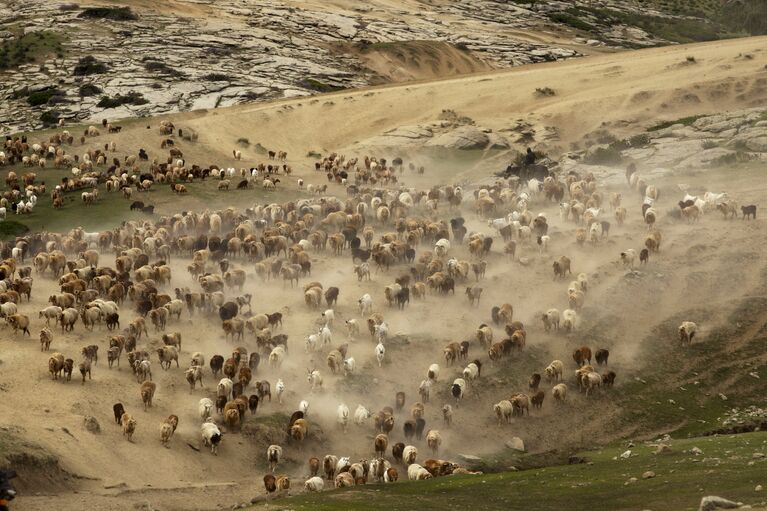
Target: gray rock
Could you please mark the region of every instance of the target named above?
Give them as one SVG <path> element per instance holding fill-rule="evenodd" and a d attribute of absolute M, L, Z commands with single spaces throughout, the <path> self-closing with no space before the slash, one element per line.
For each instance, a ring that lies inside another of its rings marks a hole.
<path fill-rule="evenodd" d="M 513 438 L 505 442 L 505 446 L 510 449 L 518 451 L 525 452 L 525 445 L 522 439 L 518 437 L 513 437 Z"/>
<path fill-rule="evenodd" d="M 464 461 L 473 462 L 481 462 L 482 458 L 479 457 L 474 455 L 466 454 L 458 454 L 458 457 L 464 460 Z"/>
<path fill-rule="evenodd" d="M 701 499 L 699 507 L 699 511 L 713 511 L 717 509 L 733 509 L 739 507 L 738 503 L 716 496 L 706 496 Z"/>
<path fill-rule="evenodd" d="M 84 416 L 84 425 L 87 431 L 96 434 L 101 432 L 100 424 L 96 418 L 92 416 Z"/>
<path fill-rule="evenodd" d="M 488 145 L 490 141 L 488 135 L 478 128 L 473 126 L 461 126 L 451 131 L 437 136 L 428 141 L 425 145 L 432 147 L 442 147 L 450 149 L 464 150 L 485 149 Z"/>

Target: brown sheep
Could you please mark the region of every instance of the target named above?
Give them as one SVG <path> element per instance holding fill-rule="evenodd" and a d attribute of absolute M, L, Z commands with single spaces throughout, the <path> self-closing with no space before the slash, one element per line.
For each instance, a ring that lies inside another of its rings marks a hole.
<path fill-rule="evenodd" d="M 136 420 L 128 413 L 123 413 L 120 422 L 122 424 L 123 432 L 123 436 L 127 437 L 129 442 L 133 442 L 132 437 L 135 431 L 137 424 Z"/>
<path fill-rule="evenodd" d="M 320 461 L 317 457 L 313 457 L 309 459 L 309 464 L 310 476 L 313 477 L 318 475 L 320 467 Z"/>
<path fill-rule="evenodd" d="M 146 381 L 141 384 L 140 390 L 142 401 L 144 405 L 144 409 L 146 412 L 148 407 L 152 407 L 152 402 L 153 398 L 156 388 L 156 384 L 150 381 Z"/>
<path fill-rule="evenodd" d="M 290 435 L 292 439 L 299 442 L 303 441 L 308 433 L 308 422 L 304 419 L 297 419 L 293 425 L 290 429 Z"/>
<path fill-rule="evenodd" d="M 542 406 L 545 397 L 545 393 L 543 390 L 539 390 L 532 396 L 531 401 L 533 408 L 538 408 L 539 410 Z"/>
<path fill-rule="evenodd" d="M 609 350 L 601 348 L 602 349 L 597 349 L 597 350 L 595 354 L 595 359 L 598 365 L 607 365 L 609 356 Z"/>
<path fill-rule="evenodd" d="M 92 379 L 91 374 L 91 363 L 90 359 L 86 358 L 81 361 L 78 367 L 82 377 L 82 384 L 84 385 L 86 378 L 86 374 L 88 375 L 88 379 Z"/>
<path fill-rule="evenodd" d="M 587 364 L 591 364 L 592 352 L 590 348 L 586 346 L 583 346 L 574 350 L 573 355 L 573 359 L 579 367 L 583 366 Z"/>
<path fill-rule="evenodd" d="M 386 450 L 388 447 L 388 436 L 384 434 L 378 434 L 374 440 L 374 445 L 375 453 L 376 457 L 381 457 L 385 456 Z"/>
<path fill-rule="evenodd" d="M 5 318 L 7 322 L 13 329 L 14 336 L 20 329 L 24 333 L 25 333 L 29 336 L 31 336 L 29 329 L 29 319 L 26 315 L 18 314 L 13 314 Z"/>
<path fill-rule="evenodd" d="M 514 394 L 510 399 L 512 406 L 512 416 L 524 416 L 524 413 L 526 410 L 529 417 L 529 399 L 527 395 L 523 394 Z"/>

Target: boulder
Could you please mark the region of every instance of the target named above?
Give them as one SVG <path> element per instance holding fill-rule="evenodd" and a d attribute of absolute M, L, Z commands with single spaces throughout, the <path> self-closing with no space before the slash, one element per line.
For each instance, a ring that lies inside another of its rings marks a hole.
<path fill-rule="evenodd" d="M 738 503 L 716 496 L 704 496 L 701 500 L 699 507 L 699 511 L 713 511 L 717 509 L 732 509 L 740 507 Z"/>
<path fill-rule="evenodd" d="M 525 445 L 522 439 L 518 437 L 513 437 L 513 438 L 505 442 L 507 448 L 523 452 L 525 452 Z"/>
<path fill-rule="evenodd" d="M 453 130 L 435 137 L 428 141 L 425 145 L 433 147 L 443 147 L 448 149 L 467 150 L 485 149 L 490 144 L 490 137 L 480 129 L 473 126 L 462 126 Z"/>

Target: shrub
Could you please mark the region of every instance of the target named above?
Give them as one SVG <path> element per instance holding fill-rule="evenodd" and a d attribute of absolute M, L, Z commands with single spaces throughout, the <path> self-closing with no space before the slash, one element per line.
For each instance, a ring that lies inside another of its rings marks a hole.
<path fill-rule="evenodd" d="M 29 105 L 33 106 L 37 106 L 42 105 L 48 103 L 51 98 L 60 93 L 56 88 L 50 88 L 48 89 L 32 93 L 27 96 L 27 101 Z"/>
<path fill-rule="evenodd" d="M 207 74 L 202 77 L 204 80 L 217 82 L 215 81 L 229 81 L 231 80 L 229 76 L 224 74 L 216 73 L 210 73 L 208 74 Z"/>
<path fill-rule="evenodd" d="M 536 95 L 543 97 L 548 97 L 555 96 L 556 92 L 552 89 L 549 87 L 545 87 L 541 88 L 537 88 L 535 89 Z"/>
<path fill-rule="evenodd" d="M 336 91 L 345 89 L 344 88 L 327 84 L 312 78 L 308 78 L 299 82 L 299 86 L 319 92 L 323 93 Z"/>
<path fill-rule="evenodd" d="M 170 76 L 182 76 L 183 73 L 174 68 L 173 68 L 162 62 L 153 60 L 148 60 L 144 62 L 144 66 L 147 71 L 161 73 Z"/>
<path fill-rule="evenodd" d="M 21 223 L 11 220 L 6 220 L 0 223 L 0 238 L 7 239 L 22 235 L 29 231 L 29 227 Z"/>
<path fill-rule="evenodd" d="M 129 7 L 91 7 L 84 10 L 77 16 L 81 18 L 87 18 L 106 19 L 116 21 L 134 21 L 139 19 L 138 15 L 132 12 Z"/>
<path fill-rule="evenodd" d="M 79 87 L 79 95 L 82 97 L 87 97 L 94 96 L 101 93 L 102 89 L 96 85 L 91 83 L 87 84 L 84 84 Z"/>
<path fill-rule="evenodd" d="M 651 140 L 648 134 L 639 134 L 634 136 L 633 136 L 628 139 L 628 143 L 630 147 L 643 147 L 649 144 Z"/>
<path fill-rule="evenodd" d="M 241 145 L 246 147 L 250 145 L 250 143 L 248 139 L 246 138 L 240 138 L 237 140 L 237 144 Z"/>
<path fill-rule="evenodd" d="M 107 66 L 92 56 L 87 56 L 80 58 L 74 69 L 74 76 L 82 76 L 94 74 L 104 74 L 107 70 Z"/>
<path fill-rule="evenodd" d="M 118 95 L 112 98 L 105 96 L 97 103 L 97 107 L 108 108 L 113 108 L 128 104 L 137 106 L 149 103 L 140 93 L 134 92 L 130 92 L 125 95 Z"/>
<path fill-rule="evenodd" d="M 46 126 L 53 125 L 57 124 L 59 119 L 61 115 L 59 111 L 55 110 L 47 110 L 41 114 L 40 119 Z"/>
<path fill-rule="evenodd" d="M 595 27 L 592 25 L 571 14 L 563 12 L 548 13 L 549 19 L 558 23 L 564 24 L 576 29 L 589 32 L 594 31 Z"/>

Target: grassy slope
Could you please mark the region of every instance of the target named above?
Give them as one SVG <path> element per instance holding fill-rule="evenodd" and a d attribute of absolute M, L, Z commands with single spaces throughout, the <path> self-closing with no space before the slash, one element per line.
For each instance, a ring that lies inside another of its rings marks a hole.
<path fill-rule="evenodd" d="M 626 460 L 612 460 L 626 450 L 620 447 L 584 453 L 590 464 L 551 467 L 527 471 L 434 479 L 426 482 L 404 482 L 384 486 L 380 485 L 297 497 L 279 502 L 279 506 L 297 511 L 407 509 L 413 507 L 415 497 L 419 511 L 443 510 L 447 501 L 454 510 L 479 506 L 484 510 L 499 509 L 572 510 L 593 509 L 597 495 L 605 509 L 618 510 L 651 509 L 655 511 L 696 509 L 701 496 L 714 494 L 753 504 L 759 504 L 765 497 L 753 491 L 756 485 L 765 483 L 767 459 L 753 459 L 753 454 L 767 452 L 767 432 L 723 437 L 675 441 L 670 454 L 656 455 L 652 445 L 639 445 L 631 449 L 636 456 Z M 698 457 L 684 452 L 698 446 L 705 453 Z M 641 475 L 647 471 L 655 472 L 656 478 L 643 480 Z M 638 478 L 637 482 L 625 484 L 632 477 Z"/>

